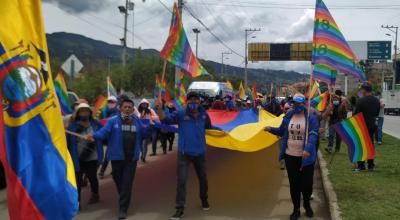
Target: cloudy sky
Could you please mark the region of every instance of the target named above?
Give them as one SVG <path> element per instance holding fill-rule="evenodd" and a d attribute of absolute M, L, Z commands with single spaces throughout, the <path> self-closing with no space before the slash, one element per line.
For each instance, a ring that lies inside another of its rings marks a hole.
<path fill-rule="evenodd" d="M 314 12 L 313 8 L 315 0 L 186 0 L 183 15 L 183 23 L 193 50 L 195 50 L 195 35 L 191 30 L 198 27 L 201 31 L 199 38 L 199 58 L 221 62 L 221 52 L 229 51 L 198 22 L 189 14 L 189 10 L 206 25 L 214 34 L 230 48 L 239 54 L 244 55 L 244 29 L 249 28 L 261 28 L 261 31 L 254 34 L 250 42 L 292 42 L 311 41 Z M 91 38 L 114 44 L 119 44 L 123 33 L 123 16 L 119 12 L 116 6 L 125 4 L 125 0 L 42 0 L 46 30 L 49 33 L 62 31 L 81 34 Z M 381 24 L 395 25 L 400 26 L 400 0 L 324 0 L 333 15 L 347 40 L 389 40 L 393 39 L 385 35 L 389 32 L 380 28 Z M 135 3 L 134 30 L 134 47 L 161 49 L 167 38 L 171 14 L 160 2 L 172 9 L 173 0 L 146 0 L 143 4 L 142 0 L 130 0 Z M 309 71 L 310 64 L 306 62 L 262 62 L 254 64 L 250 63 L 249 67 L 291 70 L 303 72 Z M 244 58 L 232 53 L 224 63 L 236 66 L 244 66 Z M 130 15 L 128 26 L 128 46 L 132 46 L 133 17 Z"/>

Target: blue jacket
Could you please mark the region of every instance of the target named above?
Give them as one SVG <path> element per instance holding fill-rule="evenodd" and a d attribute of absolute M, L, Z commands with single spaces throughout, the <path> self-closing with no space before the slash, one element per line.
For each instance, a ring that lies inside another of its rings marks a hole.
<path fill-rule="evenodd" d="M 195 119 L 188 109 L 177 111 L 165 116 L 163 122 L 167 124 L 178 124 L 179 127 L 178 130 L 179 137 L 178 142 L 178 152 L 189 155 L 194 156 L 199 156 L 204 154 L 206 146 L 205 134 L 205 130 L 211 128 L 211 122 L 209 117 L 207 113 L 204 108 L 200 107 L 199 115 Z"/>
<path fill-rule="evenodd" d="M 316 146 L 319 136 L 318 132 L 319 128 L 319 121 L 316 114 L 310 114 L 308 120 L 305 121 L 308 125 L 309 134 L 308 137 L 308 143 L 305 143 L 304 150 L 310 153 L 310 155 L 307 159 L 303 159 L 302 166 L 307 166 L 312 164 L 315 162 L 317 155 L 317 146 Z M 286 151 L 288 141 L 289 133 L 288 128 L 290 121 L 294 114 L 294 111 L 290 111 L 284 116 L 282 123 L 279 128 L 271 128 L 271 133 L 278 136 L 282 137 L 281 141 L 281 145 L 279 157 L 279 160 L 283 159 Z M 307 113 L 308 112 L 304 111 L 305 117 L 307 117 Z"/>
<path fill-rule="evenodd" d="M 80 170 L 79 162 L 79 158 L 77 146 L 77 138 L 79 138 L 72 135 L 68 134 L 67 135 L 67 141 L 68 149 L 72 158 L 76 172 L 79 172 Z M 97 152 L 98 158 L 97 157 L 98 165 L 102 164 L 103 158 L 103 146 L 101 141 L 96 141 Z M 96 120 L 92 120 L 90 124 L 93 130 L 93 132 L 97 131 L 101 128 L 101 124 Z M 78 131 L 77 130 L 77 122 L 74 121 L 68 126 L 67 130 L 74 132 Z"/>
<path fill-rule="evenodd" d="M 115 160 L 125 160 L 124 150 L 123 145 L 122 120 L 120 114 L 110 118 L 104 126 L 104 127 L 99 130 L 93 134 L 95 139 L 104 140 L 106 139 L 108 143 L 107 154 L 107 159 L 112 161 Z M 136 128 L 136 132 L 135 145 L 133 146 L 134 150 L 133 160 L 138 160 L 141 151 L 141 147 L 142 139 L 146 138 L 150 134 L 151 130 L 151 126 L 144 121 L 140 119 L 135 115 L 131 115 L 132 119 L 135 123 Z"/>

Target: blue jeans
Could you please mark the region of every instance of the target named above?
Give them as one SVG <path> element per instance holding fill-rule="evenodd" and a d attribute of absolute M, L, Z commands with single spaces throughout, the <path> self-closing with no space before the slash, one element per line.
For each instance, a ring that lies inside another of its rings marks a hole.
<path fill-rule="evenodd" d="M 375 136 L 375 140 L 378 142 L 382 142 L 382 138 L 383 134 L 382 132 L 384 120 L 384 117 L 377 117 L 377 131 Z"/>
<path fill-rule="evenodd" d="M 341 141 L 342 141 L 340 136 L 339 135 L 333 127 L 334 126 L 330 126 L 329 129 L 328 145 L 328 149 L 332 150 L 334 142 L 335 137 L 336 137 L 336 141 L 335 150 L 339 151 L 340 149 Z"/>

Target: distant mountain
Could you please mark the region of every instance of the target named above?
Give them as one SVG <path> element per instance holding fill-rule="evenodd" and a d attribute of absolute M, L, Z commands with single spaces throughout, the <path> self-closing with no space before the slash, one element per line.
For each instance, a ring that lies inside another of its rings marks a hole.
<path fill-rule="evenodd" d="M 121 62 L 121 53 L 122 47 L 118 45 L 114 45 L 101 41 L 92 39 L 81 35 L 62 32 L 56 32 L 58 33 L 47 34 L 48 43 L 50 55 L 53 59 L 56 58 L 62 61 L 68 58 L 71 53 L 73 53 L 85 64 L 95 63 L 95 61 L 104 61 L 110 58 L 112 63 L 117 63 Z M 308 78 L 307 76 L 293 71 L 258 69 L 249 69 L 248 74 L 249 84 L 256 81 L 258 85 L 267 85 L 272 82 L 275 83 L 279 82 L 282 83 L 291 83 L 301 81 Z M 228 76 L 244 77 L 244 68 L 227 65 L 225 67 L 224 76 L 230 77 Z M 212 61 L 201 61 L 209 68 L 213 68 L 215 73 L 220 76 L 221 63 Z M 146 56 L 152 56 L 159 57 L 159 51 L 152 49 L 145 49 L 141 52 Z M 127 52 L 132 55 L 137 49 L 128 48 Z"/>

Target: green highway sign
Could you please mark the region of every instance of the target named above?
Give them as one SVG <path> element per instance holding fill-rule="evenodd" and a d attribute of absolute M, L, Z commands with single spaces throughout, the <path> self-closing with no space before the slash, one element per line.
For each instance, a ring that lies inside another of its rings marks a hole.
<path fill-rule="evenodd" d="M 367 44 L 367 59 L 372 60 L 390 60 L 391 58 L 391 41 L 368 41 Z"/>

